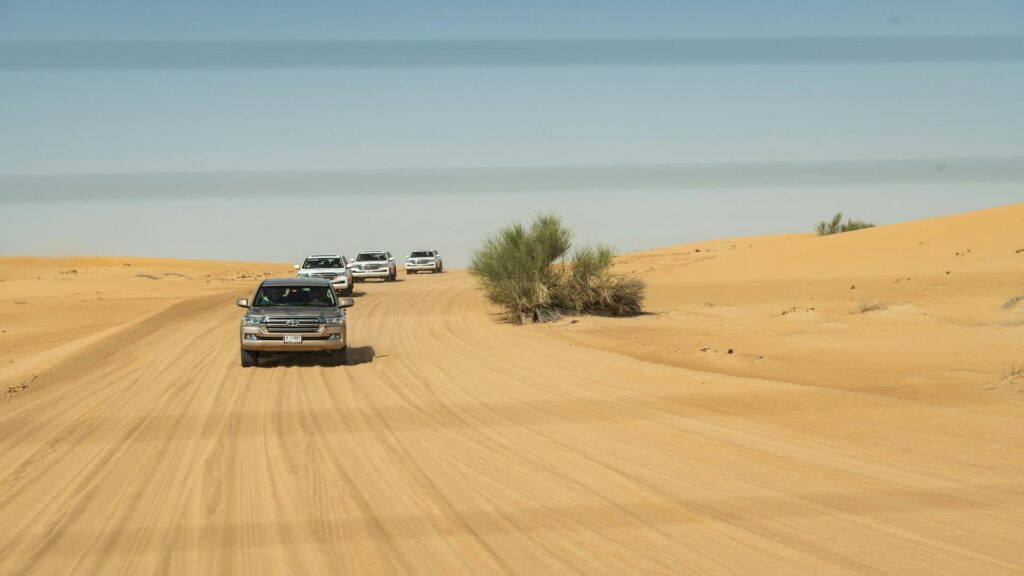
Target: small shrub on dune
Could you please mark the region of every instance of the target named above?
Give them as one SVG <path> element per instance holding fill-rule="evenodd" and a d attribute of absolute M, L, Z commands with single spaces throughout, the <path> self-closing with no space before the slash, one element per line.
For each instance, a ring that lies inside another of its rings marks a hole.
<path fill-rule="evenodd" d="M 818 236 L 824 236 L 868 228 L 874 228 L 875 224 L 859 220 L 849 219 L 844 223 L 842 220 L 843 216 L 841 212 L 837 212 L 834 216 L 831 221 L 823 221 L 818 223 L 815 230 Z"/>
<path fill-rule="evenodd" d="M 641 312 L 645 286 L 641 280 L 611 273 L 614 253 L 609 247 L 587 247 L 578 249 L 568 259 L 572 235 L 556 215 L 540 215 L 528 226 L 518 223 L 511 224 L 485 240 L 473 256 L 469 271 L 476 276 L 489 299 L 505 308 L 508 319 L 517 323 L 554 320 L 565 314 L 593 314 L 615 316 L 637 315 Z"/>
<path fill-rule="evenodd" d="M 1008 361 L 1003 372 L 1004 378 L 1009 381 L 1016 381 L 1024 378 L 1024 363 L 1020 363 L 1015 361 Z"/>

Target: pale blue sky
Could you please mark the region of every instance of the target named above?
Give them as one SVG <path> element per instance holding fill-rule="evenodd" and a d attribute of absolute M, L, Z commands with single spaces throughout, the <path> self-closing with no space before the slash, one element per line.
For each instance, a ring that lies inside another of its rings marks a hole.
<path fill-rule="evenodd" d="M 420 247 L 439 247 L 457 266 L 488 227 L 541 210 L 559 210 L 585 240 L 605 240 L 624 250 L 726 235 L 805 230 L 837 208 L 880 223 L 1022 201 L 1020 164 L 999 178 L 874 180 L 857 186 L 821 178 L 762 187 L 731 182 L 651 186 L 648 179 L 569 193 L 558 180 L 527 178 L 508 189 L 446 194 L 443 184 L 386 191 L 371 178 L 364 189 L 350 184 L 308 194 L 284 181 L 277 189 L 249 194 L 253 175 L 287 173 L 302 181 L 304 174 L 446 169 L 453 174 L 470 167 L 528 167 L 783 162 L 813 174 L 819 161 L 918 159 L 955 169 L 963 158 L 1024 158 L 1024 65 L 1018 57 L 966 63 L 956 61 L 839 63 L 811 56 L 796 64 L 707 63 L 683 66 L 501 66 L 377 68 L 224 67 L 35 69 L 0 67 L 0 254 L 102 253 L 291 261 L 307 251 L 384 247 L 401 254 Z M 137 41 L 212 42 L 475 40 L 858 37 L 965 37 L 982 39 L 1024 33 L 1024 3 L 1007 1 L 813 2 L 364 2 L 0 1 L 0 52 L 24 49 L 24 42 Z M 251 233 L 266 217 L 295 222 L 294 229 L 278 237 Z M 206 200 L 196 193 L 195 173 L 229 173 Z M 121 175 L 84 186 L 76 175 Z M 310 216 L 332 223 L 310 231 L 301 224 Z M 114 194 L 98 200 L 97 185 Z"/>

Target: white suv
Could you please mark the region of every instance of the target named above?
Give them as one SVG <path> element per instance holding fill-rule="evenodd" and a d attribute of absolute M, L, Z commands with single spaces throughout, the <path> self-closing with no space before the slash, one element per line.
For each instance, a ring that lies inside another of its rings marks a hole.
<path fill-rule="evenodd" d="M 439 273 L 443 271 L 443 263 L 440 255 L 437 250 L 427 250 L 425 251 L 414 251 L 407 256 L 404 266 L 407 275 L 415 272 L 424 271 L 429 271 Z"/>
<path fill-rule="evenodd" d="M 381 278 L 387 281 L 393 281 L 397 279 L 397 271 L 395 261 L 390 252 L 386 251 L 366 251 L 358 253 L 352 264 L 352 273 L 355 280 L 357 281 L 368 278 Z"/>
<path fill-rule="evenodd" d="M 353 289 L 354 278 L 350 263 L 345 256 L 338 254 L 314 254 L 306 257 L 302 264 L 293 266 L 298 270 L 298 276 L 308 278 L 322 278 L 328 280 L 338 293 L 347 296 L 351 296 Z"/>

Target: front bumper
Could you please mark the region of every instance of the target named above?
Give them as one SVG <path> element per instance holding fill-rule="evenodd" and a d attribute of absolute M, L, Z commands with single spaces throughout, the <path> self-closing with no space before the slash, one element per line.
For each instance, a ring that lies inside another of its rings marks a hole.
<path fill-rule="evenodd" d="M 405 263 L 405 269 L 414 271 L 427 270 L 433 271 L 437 269 L 437 262 L 432 262 L 430 263 L 421 264 Z"/>
<path fill-rule="evenodd" d="M 353 276 L 356 278 L 384 278 L 388 277 L 392 274 L 388 268 L 383 270 L 364 271 L 362 270 L 353 270 Z"/>
<path fill-rule="evenodd" d="M 321 325 L 317 332 L 312 332 L 296 334 L 302 336 L 302 342 L 296 343 L 284 343 L 285 334 L 268 332 L 263 326 L 240 326 L 240 344 L 243 349 L 253 351 L 282 352 L 309 352 L 339 350 L 347 347 L 347 325 L 326 325 Z"/>

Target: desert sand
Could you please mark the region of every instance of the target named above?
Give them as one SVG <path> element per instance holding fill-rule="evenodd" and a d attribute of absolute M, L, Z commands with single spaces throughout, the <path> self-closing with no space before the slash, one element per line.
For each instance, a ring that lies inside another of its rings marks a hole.
<path fill-rule="evenodd" d="M 1010 369 L 1024 359 L 1024 279 L 1024 204 L 990 210 L 821 238 L 802 235 L 724 240 L 625 255 L 616 266 L 649 281 L 648 315 L 630 319 L 576 318 L 527 328 L 505 324 L 463 271 L 401 277 L 400 283 L 360 283 L 350 318 L 350 366 L 326 367 L 309 358 L 282 358 L 252 370 L 239 367 L 235 298 L 249 296 L 261 277 L 292 274 L 290 266 L 128 258 L 0 258 L 0 574 L 498 574 L 1024 574 L 1024 380 Z"/>

